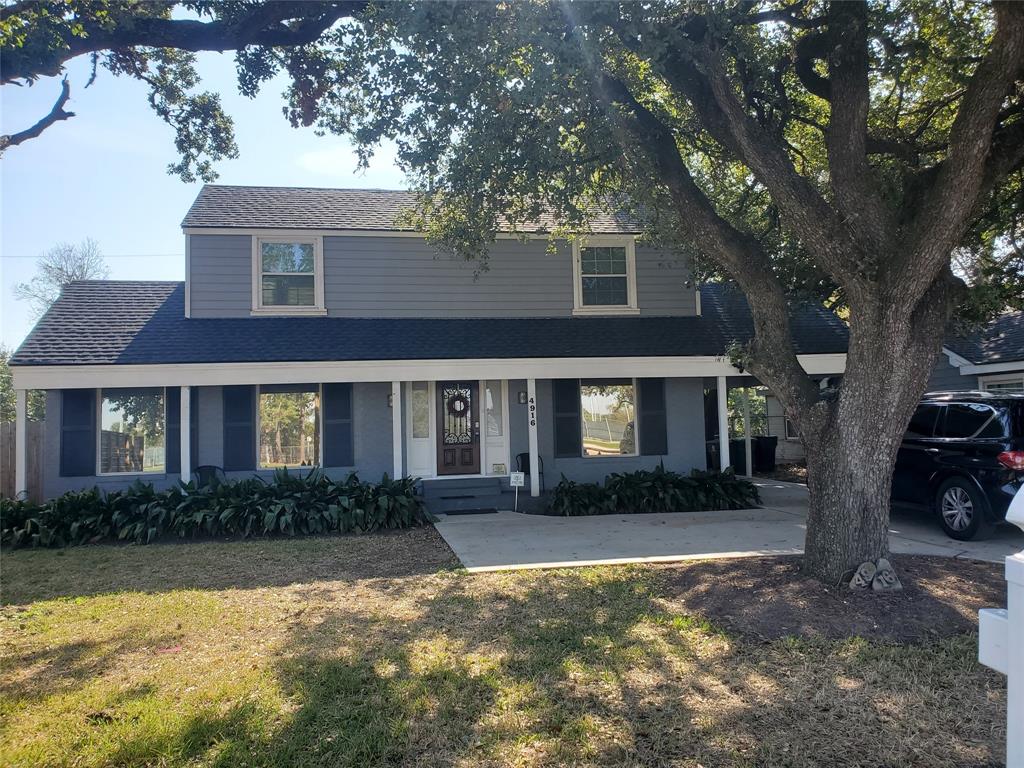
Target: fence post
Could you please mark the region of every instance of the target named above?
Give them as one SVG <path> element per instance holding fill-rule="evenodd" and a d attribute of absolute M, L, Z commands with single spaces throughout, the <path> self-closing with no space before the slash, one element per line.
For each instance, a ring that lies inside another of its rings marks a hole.
<path fill-rule="evenodd" d="M 1024 550 L 1005 559 L 1005 577 L 1007 581 L 1007 609 L 982 609 L 979 613 L 979 662 L 1007 675 L 1007 726 L 1006 765 L 1010 768 L 1024 768 Z M 1024 530 L 1024 488 L 1016 494 L 1007 514 L 1007 520 Z"/>

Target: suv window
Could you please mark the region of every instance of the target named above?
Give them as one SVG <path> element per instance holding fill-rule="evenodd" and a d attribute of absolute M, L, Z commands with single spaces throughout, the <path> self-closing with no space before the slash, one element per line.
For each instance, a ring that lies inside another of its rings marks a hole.
<path fill-rule="evenodd" d="M 946 413 L 941 432 L 943 437 L 952 438 L 993 437 L 1002 437 L 1003 428 L 995 410 L 991 406 L 979 403 L 950 403 L 946 408 Z"/>
<path fill-rule="evenodd" d="M 920 404 L 916 410 L 911 419 L 904 437 L 913 438 L 924 438 L 933 436 L 937 416 L 940 411 L 941 406 L 934 404 Z"/>

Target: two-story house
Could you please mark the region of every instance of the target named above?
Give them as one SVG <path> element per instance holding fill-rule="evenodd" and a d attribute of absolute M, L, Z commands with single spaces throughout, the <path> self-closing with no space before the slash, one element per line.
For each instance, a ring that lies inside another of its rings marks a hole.
<path fill-rule="evenodd" d="M 413 196 L 397 191 L 211 186 L 205 186 L 184 219 L 186 281 L 180 282 L 94 281 L 70 284 L 11 359 L 22 419 L 26 388 L 47 390 L 43 483 L 45 497 L 92 485 L 113 489 L 141 477 L 160 486 L 190 475 L 183 467 L 218 465 L 230 476 L 248 476 L 282 466 L 321 466 L 333 475 L 357 470 L 365 479 L 409 475 L 432 481 L 467 478 L 500 487 L 518 465 L 542 469 L 549 485 L 563 475 L 582 481 L 600 481 L 610 473 L 658 465 L 681 471 L 705 467 L 705 391 L 717 389 L 721 419 L 728 378 L 742 376 L 726 359 L 728 344 L 749 338 L 752 324 L 742 294 L 723 284 L 695 287 L 686 258 L 638 243 L 639 225 L 625 217 L 601 216 L 583 240 L 550 242 L 547 230 L 500 234 L 485 268 L 437 252 L 420 234 L 395 224 Z M 794 309 L 794 335 L 803 366 L 813 375 L 843 372 L 847 330 L 822 308 Z M 527 488 L 539 494 L 540 472 L 530 471 Z M 24 446 L 19 444 L 19 482 L 24 480 Z"/>

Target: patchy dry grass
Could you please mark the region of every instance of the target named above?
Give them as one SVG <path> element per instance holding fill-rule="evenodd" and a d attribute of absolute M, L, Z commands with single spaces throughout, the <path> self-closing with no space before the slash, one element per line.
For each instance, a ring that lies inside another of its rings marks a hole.
<path fill-rule="evenodd" d="M 729 635 L 684 611 L 669 568 L 624 567 L 466 575 L 431 529 L 394 535 L 260 542 L 5 553 L 0 725 L 5 766 L 378 766 L 672 765 L 677 766 L 998 766 L 1005 736 L 1005 691 L 1001 680 L 975 663 L 976 637 L 967 635 L 927 644 L 900 646 L 856 639 L 752 641 Z"/>

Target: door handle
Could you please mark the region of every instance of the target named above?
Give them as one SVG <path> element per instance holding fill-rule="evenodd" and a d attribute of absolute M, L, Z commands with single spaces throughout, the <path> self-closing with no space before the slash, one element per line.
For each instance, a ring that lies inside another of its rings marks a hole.
<path fill-rule="evenodd" d="M 930 448 L 926 448 L 925 451 L 926 452 L 934 454 L 940 453 L 940 449 L 931 447 Z"/>

